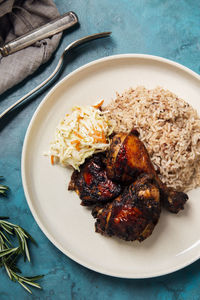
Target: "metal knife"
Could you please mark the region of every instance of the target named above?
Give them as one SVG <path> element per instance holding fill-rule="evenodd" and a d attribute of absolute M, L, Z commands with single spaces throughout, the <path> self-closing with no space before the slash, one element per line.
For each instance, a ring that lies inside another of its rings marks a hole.
<path fill-rule="evenodd" d="M 31 45 L 40 40 L 44 39 L 62 31 L 73 26 L 78 23 L 78 19 L 77 15 L 73 12 L 70 11 L 46 24 L 29 32 L 18 38 L 14 40 L 13 40 L 2 47 L 0 49 L 0 58 L 4 56 L 8 56 L 8 55 L 18 51 L 27 47 Z"/>

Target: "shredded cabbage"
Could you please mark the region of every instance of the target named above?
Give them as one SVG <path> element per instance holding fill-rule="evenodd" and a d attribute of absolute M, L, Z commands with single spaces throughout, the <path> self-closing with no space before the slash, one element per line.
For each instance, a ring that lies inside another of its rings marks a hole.
<path fill-rule="evenodd" d="M 71 165 L 74 169 L 79 170 L 79 166 L 84 163 L 85 159 L 95 153 L 105 151 L 109 147 L 110 143 L 109 137 L 113 131 L 113 127 L 104 114 L 99 109 L 103 101 L 98 104 L 93 106 L 73 106 L 71 114 L 66 114 L 63 120 L 57 125 L 54 139 L 51 143 L 50 150 L 51 159 L 52 163 L 58 163 L 63 166 L 67 166 Z"/>

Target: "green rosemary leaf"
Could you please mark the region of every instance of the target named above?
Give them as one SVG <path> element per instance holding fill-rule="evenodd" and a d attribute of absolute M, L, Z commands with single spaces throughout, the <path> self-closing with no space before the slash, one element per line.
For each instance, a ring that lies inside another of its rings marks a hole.
<path fill-rule="evenodd" d="M 36 288 L 41 288 L 39 284 L 34 281 L 41 279 L 43 276 L 28 277 L 24 277 L 20 275 L 21 271 L 16 267 L 15 261 L 22 255 L 24 256 L 24 260 L 27 258 L 28 261 L 30 261 L 30 255 L 28 246 L 27 241 L 30 240 L 35 242 L 29 234 L 25 232 L 23 228 L 17 225 L 11 223 L 5 220 L 0 220 L 0 267 L 4 266 L 8 275 L 11 280 L 19 283 L 23 287 L 31 294 L 31 290 L 26 286 L 28 285 L 32 286 Z M 18 247 L 13 247 L 8 237 L 8 235 L 16 236 L 18 241 Z M 5 233 L 2 231 L 4 229 Z"/>
<path fill-rule="evenodd" d="M 0 224 L 1 226 L 4 230 L 5 231 L 9 234 L 12 235 L 13 235 L 13 234 L 12 230 L 8 229 L 10 228 L 4 225 L 6 224 Z"/>
<path fill-rule="evenodd" d="M 9 190 L 7 186 L 3 185 L 0 185 L 0 194 L 4 196 L 6 196 L 6 195 L 8 191 Z"/>
<path fill-rule="evenodd" d="M 6 237 L 6 233 L 5 235 L 2 231 L 0 231 L 0 235 L 4 241 L 5 245 L 6 243 L 7 242 L 11 247 L 12 245 L 10 241 L 9 242 L 7 235 Z M 3 241 L 2 242 L 3 244 Z M 5 241 L 6 241 L 6 242 L 5 243 Z"/>
<path fill-rule="evenodd" d="M 37 283 L 30 281 L 26 280 L 22 281 L 27 284 L 37 288 L 40 289 L 41 289 L 41 286 Z"/>
<path fill-rule="evenodd" d="M 22 242 L 20 237 L 17 233 L 15 229 L 16 236 L 18 240 L 20 252 L 23 254 L 24 253 L 23 248 Z"/>
<path fill-rule="evenodd" d="M 14 230 L 17 237 L 18 241 L 20 245 L 20 249 L 22 254 L 24 255 L 25 253 L 25 248 L 24 243 L 25 239 L 23 235 L 21 235 L 20 230 L 19 232 L 18 228 L 15 227 Z"/>
<path fill-rule="evenodd" d="M 17 273 L 21 273 L 21 271 L 17 266 L 13 264 L 12 267 L 13 272 Z"/>
<path fill-rule="evenodd" d="M 0 217 L 0 268 L 4 267 L 11 281 L 17 282 L 25 289 L 32 294 L 30 289 L 27 285 L 37 288 L 41 289 L 41 287 L 36 281 L 42 278 L 43 275 L 31 277 L 25 277 L 20 275 L 21 271 L 16 265 L 17 260 L 22 256 L 24 257 L 24 261 L 27 259 L 30 263 L 30 255 L 29 251 L 28 242 L 29 241 L 37 245 L 35 241 L 30 234 L 21 227 L 15 224 L 13 224 L 7 221 L 8 217 Z M 0 185 L 0 195 L 6 196 L 7 190 L 8 192 L 8 187 L 4 185 Z M 14 247 L 11 242 L 15 242 L 16 239 L 18 242 L 18 247 Z M 0 176 L 0 180 L 4 177 Z M 12 238 L 10 241 L 10 236 Z"/>
<path fill-rule="evenodd" d="M 18 281 L 21 286 L 25 289 L 31 294 L 32 294 L 32 291 L 24 284 L 20 281 Z"/>
<path fill-rule="evenodd" d="M 25 278 L 31 281 L 35 281 L 40 279 L 44 277 L 44 275 L 40 275 L 36 276 L 28 277 Z"/>
<path fill-rule="evenodd" d="M 2 236 L 0 234 L 0 250 L 2 250 L 6 247 L 3 246 L 6 246 L 5 242 Z"/>
<path fill-rule="evenodd" d="M 8 191 L 8 187 L 4 185 L 0 185 L 0 193 L 5 194 L 6 191 Z"/>
<path fill-rule="evenodd" d="M 41 289 L 41 287 L 38 283 L 34 282 L 36 280 L 35 277 L 24 277 L 20 275 L 17 275 L 19 281 L 22 282 L 23 282 L 30 285 L 38 288 Z M 39 276 L 36 276 L 37 279 Z M 42 277 L 41 275 L 40 278 Z"/>
<path fill-rule="evenodd" d="M 2 222 L 3 224 L 4 225 L 10 228 L 11 229 L 13 229 L 15 227 L 20 227 L 16 225 L 4 220 L 5 221 L 0 221 L 0 225 Z"/>
<path fill-rule="evenodd" d="M 27 244 L 26 240 L 25 239 L 24 246 L 25 244 L 25 249 L 26 257 L 30 263 L 30 256 Z"/>
<path fill-rule="evenodd" d="M 43 275 L 39 276 L 31 277 L 25 277 L 18 274 L 13 271 L 14 270 L 8 269 L 8 272 L 10 272 L 11 280 L 19 282 L 28 292 L 32 293 L 30 289 L 26 286 L 27 284 L 34 287 L 41 289 L 41 287 L 38 283 L 34 282 L 34 281 L 39 279 L 43 277 Z"/>
<path fill-rule="evenodd" d="M 7 186 L 0 184 L 0 195 L 5 196 L 7 195 L 7 191 L 9 190 L 8 186 Z M 3 176 L 0 176 L 0 180 L 4 179 L 3 178 Z"/>
<path fill-rule="evenodd" d="M 24 232 L 22 229 L 23 228 L 16 228 L 14 229 L 20 245 L 21 252 L 24 257 L 24 261 L 26 261 L 26 257 L 30 263 L 30 256 L 28 247 L 26 239 L 28 239 L 28 237 Z"/>
<path fill-rule="evenodd" d="M 4 264 L 6 271 L 10 279 L 14 281 L 11 274 L 10 270 L 6 264 Z"/>
<path fill-rule="evenodd" d="M 5 231 L 5 227 L 9 232 L 9 234 L 14 234 L 12 233 L 13 229 L 13 225 L 12 227 L 10 222 L 9 224 L 9 222 L 4 220 L 0 220 L 0 226 L 2 227 L 3 225 Z"/>
<path fill-rule="evenodd" d="M 36 245 L 37 245 L 37 243 L 29 233 L 23 229 L 24 232 L 30 240 L 30 241 Z"/>
<path fill-rule="evenodd" d="M 13 252 L 17 252 L 15 251 L 19 248 L 12 248 L 10 249 L 1 250 L 0 253 L 0 258 L 9 254 Z"/>
<path fill-rule="evenodd" d="M 18 259 L 20 255 L 20 252 L 19 247 L 16 251 L 12 252 L 8 255 L 3 257 L 3 262 L 7 264 L 12 270 L 14 266 L 15 269 L 16 263 L 16 262 Z"/>

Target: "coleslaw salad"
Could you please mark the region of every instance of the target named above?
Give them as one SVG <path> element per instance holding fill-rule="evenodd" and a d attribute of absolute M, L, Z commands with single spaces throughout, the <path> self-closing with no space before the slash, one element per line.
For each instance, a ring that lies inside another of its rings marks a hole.
<path fill-rule="evenodd" d="M 52 164 L 58 163 L 65 167 L 71 165 L 74 169 L 79 170 L 79 166 L 84 163 L 85 159 L 96 153 L 105 151 L 110 145 L 110 141 L 109 137 L 112 133 L 114 128 L 111 122 L 106 118 L 105 113 L 100 110 L 100 108 L 104 101 L 102 101 L 93 106 L 74 106 L 71 113 L 65 115 L 64 119 L 60 121 L 60 122 L 56 128 L 54 140 L 51 142 L 50 149 L 50 156 Z"/>

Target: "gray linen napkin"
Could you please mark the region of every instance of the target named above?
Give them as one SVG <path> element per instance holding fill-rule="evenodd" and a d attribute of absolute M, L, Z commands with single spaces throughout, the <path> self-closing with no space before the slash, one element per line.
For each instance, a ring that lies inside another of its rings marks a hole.
<path fill-rule="evenodd" d="M 42 25 L 59 16 L 59 13 L 55 5 L 52 0 L 0 0 L 0 46 L 16 38 L 33 29 Z M 39 66 L 47 61 L 58 46 L 62 33 L 60 33 L 41 41 L 35 44 L 10 55 L 7 57 L 3 57 L 0 63 L 0 94 L 15 85 L 34 72 Z"/>

